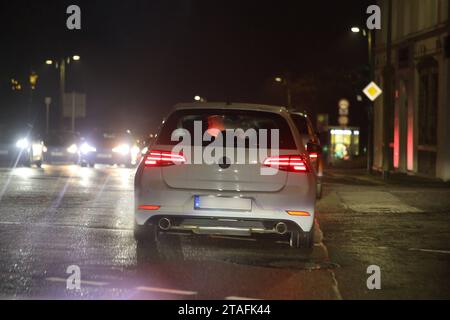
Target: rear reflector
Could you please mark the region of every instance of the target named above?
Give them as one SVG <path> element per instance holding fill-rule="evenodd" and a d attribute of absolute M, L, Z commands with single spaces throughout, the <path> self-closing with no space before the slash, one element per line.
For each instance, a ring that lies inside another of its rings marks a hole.
<path fill-rule="evenodd" d="M 159 210 L 160 208 L 160 206 L 154 205 L 139 205 L 138 208 L 140 210 L 151 210 L 149 211 Z"/>
<path fill-rule="evenodd" d="M 297 216 L 309 216 L 311 215 L 307 212 L 303 211 L 288 211 L 286 212 L 290 215 Z"/>
<path fill-rule="evenodd" d="M 264 165 L 270 167 L 278 168 L 279 170 L 293 172 L 309 172 L 308 168 L 305 161 L 301 155 L 279 155 L 281 156 L 269 157 L 264 161 Z"/>
<path fill-rule="evenodd" d="M 171 153 L 170 151 L 162 151 L 152 150 L 146 154 L 144 163 L 146 168 L 147 167 L 158 167 L 171 166 L 177 164 L 182 164 L 186 162 L 186 160 L 184 156 L 183 155 Z"/>

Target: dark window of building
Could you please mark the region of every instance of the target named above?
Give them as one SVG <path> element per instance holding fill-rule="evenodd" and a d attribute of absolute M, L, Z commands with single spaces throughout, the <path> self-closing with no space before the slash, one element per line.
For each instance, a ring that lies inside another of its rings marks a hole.
<path fill-rule="evenodd" d="M 399 68 L 406 68 L 410 66 L 410 49 L 409 47 L 405 47 L 398 50 L 398 62 Z"/>
<path fill-rule="evenodd" d="M 419 145 L 437 146 L 437 118 L 438 96 L 438 63 L 432 58 L 426 58 L 418 65 L 419 71 L 419 103 L 418 107 L 419 139 Z"/>

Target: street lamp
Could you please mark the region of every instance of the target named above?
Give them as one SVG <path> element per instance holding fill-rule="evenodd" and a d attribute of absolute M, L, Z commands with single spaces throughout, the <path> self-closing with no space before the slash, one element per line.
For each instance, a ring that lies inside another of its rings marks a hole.
<path fill-rule="evenodd" d="M 195 101 L 200 102 L 207 102 L 205 101 L 207 100 L 202 97 L 198 95 L 197 94 L 194 98 Z"/>
<path fill-rule="evenodd" d="M 287 106 L 289 110 L 292 108 L 292 100 L 291 89 L 291 85 L 287 77 L 282 77 L 278 76 L 274 78 L 274 81 L 283 85 L 286 87 L 286 94 Z"/>
<path fill-rule="evenodd" d="M 59 68 L 60 74 L 60 95 L 61 117 L 61 122 L 63 118 L 63 108 L 65 90 L 66 74 L 66 60 L 68 64 L 69 62 L 70 64 L 70 57 L 61 57 L 59 65 L 56 61 L 55 64 L 55 68 Z M 79 55 L 75 55 L 71 57 L 74 61 L 78 61 L 80 60 L 80 56 Z M 53 65 L 54 61 L 50 59 L 47 59 L 46 62 L 47 65 Z"/>
<path fill-rule="evenodd" d="M 373 111 L 374 107 L 373 106 L 373 102 L 369 102 L 368 107 L 368 121 L 369 123 L 368 127 L 367 156 L 367 170 L 370 174 L 372 172 L 373 160 Z M 352 33 L 362 33 L 363 36 L 367 38 L 367 42 L 369 65 L 369 75 L 370 81 L 374 81 L 375 74 L 374 69 L 374 61 L 373 46 L 372 31 L 370 30 L 362 29 L 356 26 L 351 28 Z"/>

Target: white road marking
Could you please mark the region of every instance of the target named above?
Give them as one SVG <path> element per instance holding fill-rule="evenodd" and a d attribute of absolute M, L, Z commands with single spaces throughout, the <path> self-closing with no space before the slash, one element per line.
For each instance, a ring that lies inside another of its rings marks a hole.
<path fill-rule="evenodd" d="M 102 286 L 105 286 L 109 284 L 105 282 L 91 281 L 85 280 L 81 280 L 80 283 L 82 285 Z M 55 277 L 49 277 L 45 280 L 52 282 L 62 282 L 66 283 L 67 279 Z"/>
<path fill-rule="evenodd" d="M 135 289 L 142 291 L 154 292 L 161 293 L 175 294 L 178 295 L 195 295 L 198 293 L 193 291 L 188 291 L 173 289 L 162 288 L 154 287 L 150 287 L 140 286 L 142 287 L 138 287 Z"/>
<path fill-rule="evenodd" d="M 438 250 L 426 249 L 410 248 L 409 251 L 416 251 L 432 253 L 433 253 L 450 254 L 450 251 L 446 250 Z"/>
<path fill-rule="evenodd" d="M 245 297 L 233 296 L 229 296 L 224 299 L 226 300 L 260 300 L 262 299 L 252 298 Z"/>

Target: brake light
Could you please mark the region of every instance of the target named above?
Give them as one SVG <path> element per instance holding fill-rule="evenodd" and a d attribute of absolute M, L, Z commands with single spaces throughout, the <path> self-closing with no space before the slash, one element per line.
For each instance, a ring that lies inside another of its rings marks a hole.
<path fill-rule="evenodd" d="M 278 168 L 279 170 L 293 172 L 309 172 L 307 165 L 302 156 L 298 155 L 279 155 L 281 156 L 269 157 L 264 161 L 264 165 L 270 167 Z"/>
<path fill-rule="evenodd" d="M 171 166 L 177 164 L 182 164 L 186 162 L 186 160 L 184 156 L 183 155 L 171 153 L 170 151 L 157 151 L 153 150 L 149 152 L 148 152 L 146 156 L 144 161 L 145 167 L 158 167 Z"/>
<path fill-rule="evenodd" d="M 309 153 L 309 155 L 310 159 L 314 160 L 318 158 L 318 153 L 317 153 L 311 152 L 313 153 Z"/>

